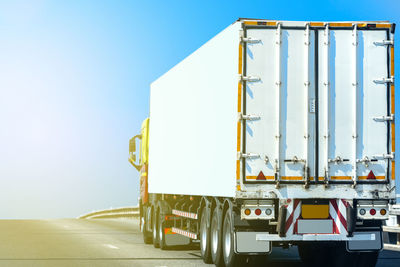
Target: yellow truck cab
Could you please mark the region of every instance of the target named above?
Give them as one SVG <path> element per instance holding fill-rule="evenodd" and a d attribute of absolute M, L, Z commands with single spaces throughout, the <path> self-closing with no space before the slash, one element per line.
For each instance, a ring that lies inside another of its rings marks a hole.
<path fill-rule="evenodd" d="M 130 139 L 129 144 L 129 156 L 128 160 L 140 173 L 140 196 L 142 204 L 146 203 L 148 200 L 148 174 L 147 176 L 148 168 L 148 143 L 149 137 L 148 139 L 149 129 L 149 118 L 147 118 L 142 122 L 141 133 L 137 135 Z M 138 151 L 136 151 L 136 139 L 140 139 L 140 146 Z M 139 157 L 137 157 L 137 152 L 139 152 Z"/>

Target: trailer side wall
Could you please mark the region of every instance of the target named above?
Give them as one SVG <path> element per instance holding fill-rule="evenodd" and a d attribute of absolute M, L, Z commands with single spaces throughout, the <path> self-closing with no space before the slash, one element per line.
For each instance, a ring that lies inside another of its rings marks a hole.
<path fill-rule="evenodd" d="M 216 36 L 157 80 L 151 84 L 150 102 L 149 183 L 149 193 L 155 193 L 216 196 L 232 197 L 235 195 L 236 177 L 235 169 L 236 165 L 236 145 L 238 68 L 239 35 L 240 23 L 234 23 Z"/>

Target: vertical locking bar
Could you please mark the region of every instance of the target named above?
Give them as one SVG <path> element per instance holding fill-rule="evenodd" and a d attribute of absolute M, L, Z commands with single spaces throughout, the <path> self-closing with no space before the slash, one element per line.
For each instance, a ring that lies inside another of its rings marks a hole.
<path fill-rule="evenodd" d="M 305 161 L 304 172 L 305 188 L 308 188 L 309 184 L 308 160 L 309 152 L 308 150 L 309 146 L 309 91 L 310 81 L 309 72 L 309 68 L 310 46 L 310 32 L 309 25 L 307 22 L 304 36 L 305 34 L 305 38 L 304 45 L 305 43 L 304 66 L 304 79 L 305 101 L 305 130 L 304 134 L 305 142 Z"/>
<path fill-rule="evenodd" d="M 276 36 L 276 79 L 277 101 L 277 110 L 276 108 L 277 115 L 277 119 L 276 142 L 276 148 L 275 171 L 275 177 L 276 187 L 279 187 L 280 181 L 280 143 L 281 135 L 280 130 L 281 124 L 280 120 L 281 120 L 280 112 L 281 106 L 281 54 L 281 45 L 282 41 L 281 38 L 282 32 L 281 27 L 281 23 L 277 23 Z"/>
<path fill-rule="evenodd" d="M 324 104 L 325 108 L 325 125 L 324 129 L 325 147 L 325 151 L 326 155 L 325 160 L 325 169 L 324 178 L 325 186 L 327 186 L 329 182 L 328 178 L 329 172 L 329 138 L 330 140 L 329 133 L 329 126 L 330 120 L 329 111 L 330 106 L 329 104 L 330 98 L 330 94 L 329 59 L 330 36 L 329 26 L 328 22 L 325 27 L 324 34 L 324 54 L 325 62 L 323 70 L 324 70 L 324 85 L 325 97 L 326 103 Z M 315 178 L 318 179 L 318 177 Z"/>
<path fill-rule="evenodd" d="M 358 137 L 357 120 L 358 115 L 357 112 L 357 104 L 358 98 L 357 100 L 358 93 L 357 95 L 358 87 L 358 73 L 357 69 L 358 51 L 358 39 L 357 24 L 354 24 L 353 27 L 352 35 L 353 39 L 353 56 L 354 74 L 353 78 L 354 80 L 352 84 L 353 89 L 354 105 L 353 109 L 354 113 L 354 117 L 353 140 L 353 148 L 354 152 L 353 159 L 353 188 L 356 186 L 357 182 L 357 141 Z"/>
<path fill-rule="evenodd" d="M 238 75 L 242 76 L 246 74 L 242 71 L 244 71 L 245 53 L 246 43 L 241 41 L 245 36 L 245 32 L 246 30 L 244 26 L 239 32 L 239 37 L 240 39 L 238 47 Z M 245 175 L 244 170 L 244 164 L 242 160 L 238 157 L 236 163 L 236 185 L 237 191 L 241 191 L 244 186 Z M 242 153 L 244 145 L 242 133 L 245 122 L 239 120 L 237 123 L 237 150 L 238 156 Z M 245 100 L 245 94 L 243 94 L 244 83 L 240 80 L 238 83 L 238 98 L 237 109 L 239 114 L 243 112 L 242 107 Z"/>

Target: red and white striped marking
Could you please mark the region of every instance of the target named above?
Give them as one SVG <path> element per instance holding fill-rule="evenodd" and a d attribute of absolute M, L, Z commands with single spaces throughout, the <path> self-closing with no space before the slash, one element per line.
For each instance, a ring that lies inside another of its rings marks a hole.
<path fill-rule="evenodd" d="M 192 219 L 197 219 L 198 217 L 196 213 L 184 212 L 185 211 L 174 210 L 173 208 L 172 213 L 172 214 L 182 217 L 184 217 Z"/>
<path fill-rule="evenodd" d="M 329 202 L 329 219 L 333 220 L 333 234 L 343 234 L 348 235 L 347 228 L 347 216 L 346 209 L 350 204 L 346 201 L 342 199 L 331 199 Z M 289 235 L 297 234 L 297 222 L 301 215 L 301 200 L 295 199 L 288 204 L 287 209 L 285 232 L 288 236 Z"/>
<path fill-rule="evenodd" d="M 301 214 L 301 201 L 297 199 L 293 200 L 292 200 L 287 207 L 286 221 L 285 232 L 287 234 L 294 234 L 296 231 L 295 226 L 297 226 L 297 223 L 296 223 L 299 218 Z"/>
<path fill-rule="evenodd" d="M 193 239 L 197 239 L 197 235 L 193 233 L 183 230 L 182 230 L 178 228 L 172 227 L 172 232 L 188 237 Z"/>
<path fill-rule="evenodd" d="M 330 200 L 329 207 L 329 212 L 330 216 L 333 220 L 333 225 L 335 235 L 336 234 L 348 234 L 347 229 L 347 216 L 346 209 L 349 204 L 348 202 L 342 199 L 332 199 L 334 200 Z"/>

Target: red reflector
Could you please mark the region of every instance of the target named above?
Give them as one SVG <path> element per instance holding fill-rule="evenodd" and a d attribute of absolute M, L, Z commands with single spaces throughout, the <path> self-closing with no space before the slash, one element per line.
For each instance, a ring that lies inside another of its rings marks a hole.
<path fill-rule="evenodd" d="M 255 212 L 256 215 L 260 215 L 261 213 L 261 209 L 256 209 Z"/>
<path fill-rule="evenodd" d="M 376 214 L 376 210 L 375 209 L 371 209 L 370 212 L 371 215 L 375 215 Z"/>
<path fill-rule="evenodd" d="M 262 171 L 261 170 L 259 174 L 256 179 L 257 180 L 266 180 L 266 179 Z"/>
<path fill-rule="evenodd" d="M 376 180 L 376 177 L 372 171 L 373 170 L 371 170 L 368 175 L 367 178 L 367 180 L 371 180 L 372 179 Z"/>

